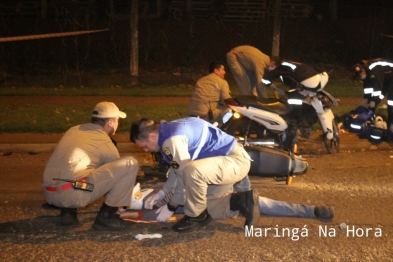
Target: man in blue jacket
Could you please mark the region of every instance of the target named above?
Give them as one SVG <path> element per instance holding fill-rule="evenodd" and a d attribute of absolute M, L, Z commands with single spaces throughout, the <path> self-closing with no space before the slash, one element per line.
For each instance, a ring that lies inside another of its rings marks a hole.
<path fill-rule="evenodd" d="M 249 227 L 255 224 L 259 220 L 258 192 L 254 190 L 248 190 L 232 194 L 228 194 L 234 184 L 248 177 L 251 161 L 250 157 L 241 144 L 238 144 L 235 138 L 223 132 L 211 124 L 199 118 L 191 117 L 168 122 L 160 123 L 150 119 L 143 118 L 133 123 L 130 132 L 130 140 L 147 152 L 160 152 L 167 163 L 171 165 L 169 176 L 162 189 L 146 201 L 145 208 L 151 208 L 165 197 L 167 193 L 174 192 L 168 204 L 161 207 L 157 220 L 162 221 L 168 221 L 179 206 L 183 206 L 185 216 L 172 227 L 176 232 L 186 232 L 193 231 L 200 227 L 208 224 L 213 219 L 224 219 L 236 216 L 239 212 L 247 218 L 245 225 Z"/>

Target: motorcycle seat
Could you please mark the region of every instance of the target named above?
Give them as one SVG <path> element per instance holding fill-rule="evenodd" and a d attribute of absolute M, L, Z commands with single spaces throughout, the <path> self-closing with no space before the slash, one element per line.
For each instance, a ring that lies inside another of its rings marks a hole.
<path fill-rule="evenodd" d="M 291 111 L 292 109 L 291 105 L 285 103 L 278 99 L 274 98 L 258 98 L 254 96 L 239 96 L 235 98 L 237 98 L 239 102 L 240 102 L 244 105 L 271 112 L 281 115 L 285 115 Z"/>

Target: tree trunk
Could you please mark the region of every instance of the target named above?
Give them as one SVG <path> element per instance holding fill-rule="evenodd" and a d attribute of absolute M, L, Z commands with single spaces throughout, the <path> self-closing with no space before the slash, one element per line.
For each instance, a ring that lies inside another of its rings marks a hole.
<path fill-rule="evenodd" d="M 41 19 L 46 19 L 47 17 L 47 0 L 41 0 Z"/>
<path fill-rule="evenodd" d="M 130 23 L 131 27 L 131 46 L 130 65 L 130 72 L 131 76 L 138 76 L 138 24 L 138 0 L 132 0 L 131 13 Z"/>
<path fill-rule="evenodd" d="M 190 0 L 186 0 L 186 14 L 187 18 L 191 18 L 192 14 L 192 1 Z"/>
<path fill-rule="evenodd" d="M 276 0 L 274 10 L 275 11 L 274 20 L 273 36 L 272 43 L 272 56 L 279 56 L 280 40 L 281 20 L 280 10 L 281 8 L 281 0 Z"/>
<path fill-rule="evenodd" d="M 332 22 L 337 22 L 337 0 L 329 0 L 329 4 L 330 14 L 331 17 L 330 18 Z"/>

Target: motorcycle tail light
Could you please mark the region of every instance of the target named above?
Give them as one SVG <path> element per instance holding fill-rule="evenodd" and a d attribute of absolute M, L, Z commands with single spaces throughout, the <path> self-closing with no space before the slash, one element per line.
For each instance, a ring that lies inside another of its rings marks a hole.
<path fill-rule="evenodd" d="M 241 115 L 237 112 L 234 112 L 233 115 L 233 117 L 237 119 L 240 118 Z"/>

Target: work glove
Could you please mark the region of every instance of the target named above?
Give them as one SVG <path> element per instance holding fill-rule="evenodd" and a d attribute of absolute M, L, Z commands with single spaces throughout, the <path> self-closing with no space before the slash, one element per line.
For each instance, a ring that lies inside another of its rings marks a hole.
<path fill-rule="evenodd" d="M 167 205 L 163 205 L 154 213 L 159 214 L 156 219 L 157 221 L 161 222 L 165 222 L 169 220 L 174 213 L 175 212 L 169 211 Z"/>
<path fill-rule="evenodd" d="M 145 200 L 144 207 L 146 209 L 152 209 L 155 204 L 162 200 L 165 196 L 165 192 L 162 190 L 161 190 L 156 193 L 150 196 Z"/>

